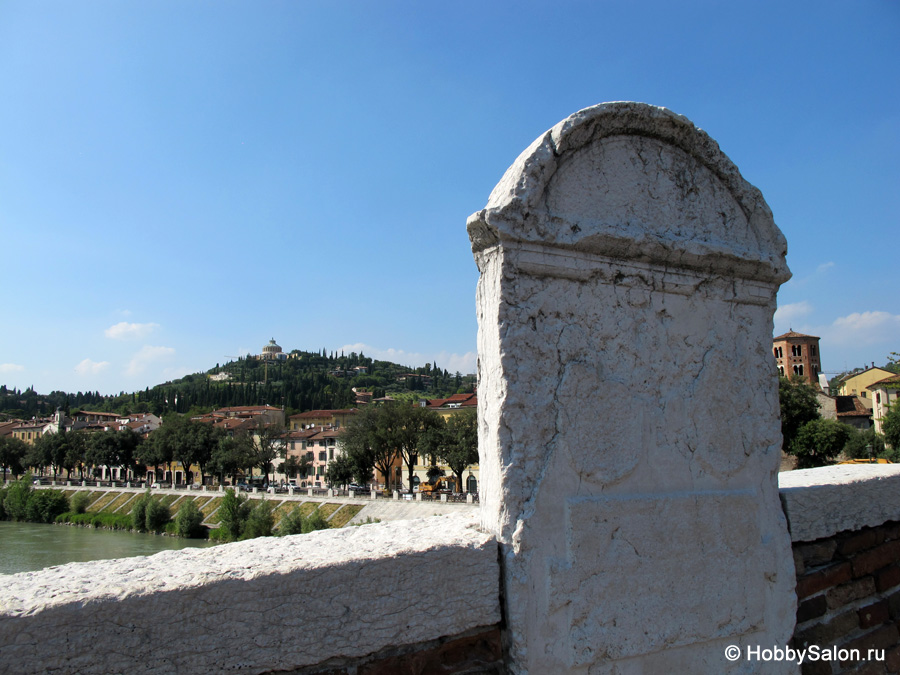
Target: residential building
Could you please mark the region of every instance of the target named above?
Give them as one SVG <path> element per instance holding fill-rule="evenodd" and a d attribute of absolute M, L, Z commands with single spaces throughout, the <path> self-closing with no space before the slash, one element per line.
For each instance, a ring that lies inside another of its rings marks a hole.
<path fill-rule="evenodd" d="M 284 426 L 285 422 L 284 409 L 267 405 L 260 406 L 235 406 L 218 409 L 208 414 L 210 417 L 221 419 L 225 418 L 232 419 L 252 419 L 263 424 L 276 424 Z"/>
<path fill-rule="evenodd" d="M 340 428 L 346 426 L 348 421 L 359 411 L 355 408 L 349 409 L 321 410 L 314 410 L 293 415 L 288 418 L 289 424 L 289 428 L 291 431 L 318 426 Z"/>
<path fill-rule="evenodd" d="M 327 487 L 326 473 L 329 463 L 341 455 L 343 450 L 340 438 L 341 431 L 333 426 L 319 426 L 289 431 L 286 438 L 287 449 L 287 457 L 293 457 L 299 460 L 302 456 L 306 457 L 308 467 L 306 476 L 298 477 L 300 487 Z"/>
<path fill-rule="evenodd" d="M 891 376 L 869 385 L 868 388 L 871 393 L 873 405 L 872 415 L 876 432 L 880 434 L 883 433 L 882 428 L 883 421 L 889 410 L 892 406 L 896 405 L 900 396 L 900 375 L 896 374 L 891 374 Z"/>
<path fill-rule="evenodd" d="M 856 395 L 864 398 L 871 399 L 872 390 L 870 386 L 895 374 L 894 372 L 873 366 L 859 372 L 843 377 L 840 382 L 839 395 Z"/>
<path fill-rule="evenodd" d="M 832 396 L 818 391 L 817 396 L 820 406 L 819 413 L 825 419 L 833 419 L 849 425 L 861 430 L 872 428 L 872 409 L 864 400 L 857 396 Z"/>
<path fill-rule="evenodd" d="M 449 398 L 424 400 L 420 401 L 420 405 L 436 412 L 446 420 L 457 411 L 468 408 L 477 409 L 477 393 L 464 393 L 450 396 Z"/>

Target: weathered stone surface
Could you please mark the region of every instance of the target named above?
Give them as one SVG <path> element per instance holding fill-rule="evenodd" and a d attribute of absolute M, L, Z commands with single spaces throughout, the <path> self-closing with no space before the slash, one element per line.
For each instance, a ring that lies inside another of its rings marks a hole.
<path fill-rule="evenodd" d="M 0 585 L 0 670 L 20 673 L 209 672 L 263 672 L 304 667 L 331 659 L 354 659 L 391 647 L 428 641 L 499 623 L 497 550 L 493 537 L 480 532 L 471 516 L 449 516 L 379 524 L 280 538 L 264 538 L 206 549 L 188 549 L 143 557 L 65 565 L 36 572 L 4 576 Z"/>
<path fill-rule="evenodd" d="M 794 573 L 790 544 L 774 478 L 781 458 L 776 379 L 769 350 L 776 289 L 789 275 L 784 260 L 786 245 L 764 201 L 705 133 L 671 111 L 635 103 L 615 103 L 582 110 L 544 134 L 517 159 L 493 192 L 486 208 L 470 217 L 468 227 L 478 268 L 479 378 L 482 523 L 500 539 L 504 554 L 504 588 L 512 669 L 517 673 L 702 671 L 725 672 L 747 666 L 724 661 L 724 637 L 737 644 L 785 644 L 791 635 L 796 605 L 791 595 Z M 700 589 L 710 614 L 690 596 Z"/>
<path fill-rule="evenodd" d="M 779 473 L 780 492 L 793 541 L 811 541 L 830 536 L 838 532 L 880 525 L 887 521 L 900 520 L 900 465 L 839 465 Z"/>

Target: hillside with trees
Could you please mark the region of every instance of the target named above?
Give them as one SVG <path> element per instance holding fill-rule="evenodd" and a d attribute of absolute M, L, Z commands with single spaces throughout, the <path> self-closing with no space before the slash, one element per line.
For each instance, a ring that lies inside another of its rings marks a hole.
<path fill-rule="evenodd" d="M 289 414 L 317 409 L 340 409 L 354 406 L 357 399 L 353 389 L 371 392 L 374 398 L 389 396 L 403 399 L 448 397 L 453 394 L 473 391 L 475 376 L 449 372 L 434 362 L 415 368 L 387 361 L 374 360 L 360 353 L 338 354 L 324 350 L 320 352 L 292 351 L 285 360 L 265 362 L 249 356 L 214 367 L 205 372 L 193 374 L 140 391 L 103 396 L 98 392 L 67 393 L 60 391 L 40 395 L 30 388 L 23 391 L 0 385 L 0 420 L 13 418 L 24 419 L 48 415 L 58 408 L 68 412 L 82 409 L 123 413 L 151 412 L 155 414 L 201 412 L 229 406 L 258 405 L 283 406 Z"/>

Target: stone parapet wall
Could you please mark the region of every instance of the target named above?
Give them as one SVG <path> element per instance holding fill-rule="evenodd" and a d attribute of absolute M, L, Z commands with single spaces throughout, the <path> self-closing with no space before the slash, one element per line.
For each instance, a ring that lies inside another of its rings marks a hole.
<path fill-rule="evenodd" d="M 0 670 L 20 673 L 221 672 L 263 673 L 276 671 L 335 672 L 356 667 L 374 654 L 383 661 L 414 645 L 420 652 L 482 633 L 500 624 L 499 573 L 496 542 L 479 531 L 472 516 L 446 516 L 386 523 L 279 538 L 263 538 L 211 548 L 165 552 L 152 556 L 74 564 L 3 577 L 0 601 Z"/>
<path fill-rule="evenodd" d="M 781 494 L 792 533 L 798 604 L 797 621 L 791 646 L 798 651 L 814 647 L 827 652 L 828 657 L 801 664 L 803 675 L 836 675 L 844 673 L 900 673 L 900 507 L 900 467 L 879 465 L 863 466 L 845 465 L 780 474 Z"/>
<path fill-rule="evenodd" d="M 801 671 L 806 675 L 829 675 L 850 672 L 879 673 L 900 672 L 900 553 L 900 522 L 893 521 L 877 527 L 845 532 L 814 541 L 795 544 L 794 551 L 797 579 L 798 613 L 792 646 L 798 650 L 813 646 L 859 651 L 859 658 L 849 658 L 843 661 L 823 661 L 806 663 Z"/>
<path fill-rule="evenodd" d="M 462 635 L 448 637 L 399 648 L 390 648 L 363 658 L 334 665 L 327 663 L 292 671 L 292 675 L 506 675 L 502 650 L 500 625 L 469 631 Z"/>

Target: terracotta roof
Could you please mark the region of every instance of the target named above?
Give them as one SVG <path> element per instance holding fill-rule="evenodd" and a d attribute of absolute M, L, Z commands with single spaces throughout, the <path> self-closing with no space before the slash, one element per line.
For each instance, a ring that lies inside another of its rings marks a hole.
<path fill-rule="evenodd" d="M 358 409 L 353 408 L 349 409 L 321 410 L 314 410 L 289 416 L 289 419 L 299 419 L 297 418 L 307 419 L 332 416 L 340 414 L 354 414 L 358 412 Z"/>
<path fill-rule="evenodd" d="M 867 388 L 871 389 L 879 387 L 891 388 L 891 389 L 900 387 L 900 374 L 882 379 L 872 384 Z"/>
<path fill-rule="evenodd" d="M 792 330 L 779 336 L 773 338 L 773 342 L 778 341 L 795 338 L 806 338 L 821 339 L 817 336 L 813 336 L 799 333 Z"/>
<path fill-rule="evenodd" d="M 12 429 L 22 422 L 18 420 L 13 421 L 0 423 L 0 436 L 8 435 L 12 433 Z"/>
<path fill-rule="evenodd" d="M 477 395 L 473 393 L 469 393 L 465 394 L 457 394 L 445 399 L 434 399 L 428 400 L 427 405 L 428 408 L 441 408 L 456 404 L 460 407 L 471 407 L 477 405 Z"/>
<path fill-rule="evenodd" d="M 236 406 L 221 408 L 213 411 L 213 414 L 217 413 L 247 411 L 248 412 L 255 412 L 278 411 L 282 408 L 266 405 L 261 406 Z"/>
<path fill-rule="evenodd" d="M 857 396 L 835 396 L 836 410 L 837 417 L 867 417 L 871 416 L 871 412 L 860 400 Z"/>

